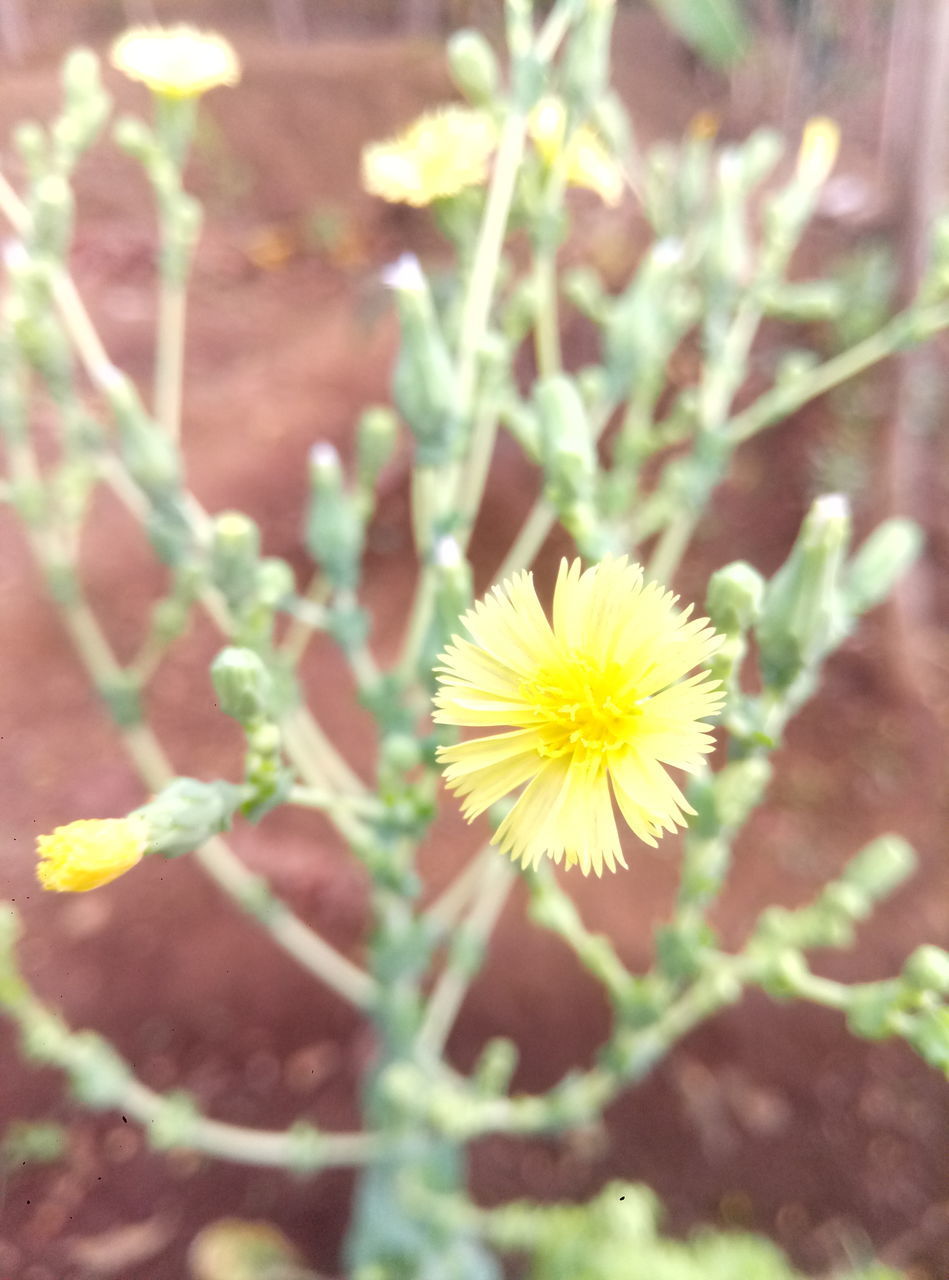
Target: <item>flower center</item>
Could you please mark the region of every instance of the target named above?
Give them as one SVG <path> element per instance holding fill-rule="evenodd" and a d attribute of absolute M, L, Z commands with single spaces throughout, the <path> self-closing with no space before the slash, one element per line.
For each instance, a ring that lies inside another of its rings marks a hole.
<path fill-rule="evenodd" d="M 634 735 L 640 709 L 623 668 L 617 663 L 595 663 L 585 656 L 574 652 L 566 655 L 562 661 L 538 672 L 534 678 L 523 683 L 519 692 L 532 708 L 535 726 L 540 738 L 539 753 L 548 759 L 570 754 L 576 762 L 606 767 L 610 753 L 625 747 Z"/>

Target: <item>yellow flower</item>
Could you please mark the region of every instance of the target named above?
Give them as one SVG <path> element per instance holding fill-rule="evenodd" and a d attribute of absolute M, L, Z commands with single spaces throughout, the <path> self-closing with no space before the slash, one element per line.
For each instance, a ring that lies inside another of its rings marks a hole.
<path fill-rule="evenodd" d="M 109 56 L 113 66 L 130 78 L 143 82 L 154 94 L 175 98 L 188 98 L 200 95 L 217 86 L 236 84 L 240 77 L 240 65 L 234 50 L 228 41 L 216 33 L 200 31 L 188 25 L 182 24 L 171 27 L 137 27 L 126 32 L 114 42 Z"/>
<path fill-rule="evenodd" d="M 696 141 L 708 141 L 716 138 L 721 126 L 721 118 L 718 113 L 710 109 L 703 109 L 694 114 L 686 127 L 686 136 L 690 139 Z"/>
<path fill-rule="evenodd" d="M 394 139 L 366 146 L 362 154 L 362 179 L 366 191 L 390 202 L 424 206 L 437 199 L 453 196 L 468 187 L 486 183 L 489 164 L 497 139 L 494 123 L 486 112 L 459 106 L 447 106 L 425 114 Z"/>
<path fill-rule="evenodd" d="M 662 831 L 674 831 L 692 810 L 664 765 L 694 772 L 713 743 L 704 719 L 720 709 L 724 694 L 707 672 L 687 676 L 714 653 L 722 641 L 704 619 L 689 621 L 691 610 L 677 611 L 677 598 L 655 583 L 644 583 L 642 570 L 624 557 L 608 559 L 582 573 L 580 561 L 562 561 L 554 593 L 552 626 L 540 606 L 530 573 L 519 573 L 495 588 L 461 619 L 472 639 L 455 637 L 442 656 L 434 719 L 439 723 L 509 730 L 438 749 L 448 786 L 464 799 L 463 812 L 469 821 L 522 784 L 527 785 L 495 832 L 494 843 L 523 865 L 537 865 L 544 854 L 589 873 L 625 866 L 610 794 L 638 838 L 654 846 Z"/>
<path fill-rule="evenodd" d="M 812 117 L 805 125 L 797 158 L 796 171 L 799 180 L 811 186 L 819 186 L 829 177 L 837 158 L 840 140 L 840 129 L 836 122 L 828 117 Z"/>
<path fill-rule="evenodd" d="M 565 104 L 557 97 L 546 97 L 540 102 L 531 114 L 529 125 L 530 136 L 538 153 L 548 166 L 562 165 L 565 179 L 568 184 L 594 191 L 608 205 L 614 206 L 620 203 L 624 188 L 623 172 L 598 135 L 588 126 L 581 126 L 572 131 L 567 140 L 567 116 Z"/>
<path fill-rule="evenodd" d="M 44 889 L 67 892 L 87 891 L 108 883 L 128 871 L 140 861 L 145 851 L 147 838 L 143 821 L 134 818 L 99 820 L 82 820 L 58 827 L 49 835 L 40 836 L 36 842 L 40 861 L 36 872 Z"/>

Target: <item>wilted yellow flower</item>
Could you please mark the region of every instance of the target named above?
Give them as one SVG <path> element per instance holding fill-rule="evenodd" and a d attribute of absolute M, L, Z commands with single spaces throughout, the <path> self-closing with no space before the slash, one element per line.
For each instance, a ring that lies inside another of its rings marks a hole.
<path fill-rule="evenodd" d="M 142 82 L 155 94 L 176 98 L 188 98 L 200 95 L 217 86 L 236 84 L 240 77 L 240 65 L 234 49 L 224 37 L 212 32 L 202 32 L 189 25 L 182 24 L 171 27 L 137 27 L 126 32 L 114 42 L 109 56 L 113 66 L 130 78 Z"/>
<path fill-rule="evenodd" d="M 839 148 L 840 138 L 840 129 L 836 122 L 828 117 L 812 117 L 805 125 L 797 158 L 796 170 L 798 179 L 815 187 L 821 185 L 829 176 L 835 164 Z"/>
<path fill-rule="evenodd" d="M 80 892 L 97 888 L 119 877 L 138 863 L 145 852 L 147 837 L 144 823 L 136 818 L 81 820 L 57 828 L 50 834 L 37 838 L 37 850 L 40 861 L 36 872 L 44 889 L 68 892 Z"/>
<path fill-rule="evenodd" d="M 469 187 L 486 183 L 489 163 L 497 141 L 496 127 L 486 112 L 459 106 L 447 106 L 425 114 L 395 138 L 367 146 L 362 152 L 362 177 L 365 190 L 390 202 L 403 203 L 419 207 L 438 199 L 452 196 Z"/>
<path fill-rule="evenodd" d="M 676 610 L 677 598 L 655 583 L 644 583 L 642 568 L 621 557 L 606 560 L 582 573 L 580 560 L 561 563 L 554 596 L 552 626 L 540 606 L 530 573 L 519 573 L 497 586 L 461 619 L 472 639 L 455 637 L 442 656 L 434 719 L 442 724 L 509 729 L 438 750 L 448 786 L 464 799 L 463 812 L 469 821 L 522 784 L 527 784 L 496 832 L 493 841 L 523 865 L 537 865 L 544 855 L 597 874 L 626 865 L 620 845 L 611 794 L 635 835 L 652 846 L 663 831 L 674 831 L 692 810 L 664 766 L 694 771 L 713 743 L 705 718 L 719 710 L 724 699 L 719 684 L 706 672 L 687 675 L 715 652 L 721 641 L 705 619 L 688 620 L 692 609 Z"/>
<path fill-rule="evenodd" d="M 551 96 L 543 99 L 532 112 L 529 124 L 529 133 L 534 145 L 544 162 L 552 167 L 562 164 L 565 179 L 568 184 L 594 191 L 608 205 L 615 206 L 620 202 L 625 187 L 622 169 L 593 129 L 585 125 L 573 130 L 567 140 L 567 114 L 565 105 L 560 99 Z"/>

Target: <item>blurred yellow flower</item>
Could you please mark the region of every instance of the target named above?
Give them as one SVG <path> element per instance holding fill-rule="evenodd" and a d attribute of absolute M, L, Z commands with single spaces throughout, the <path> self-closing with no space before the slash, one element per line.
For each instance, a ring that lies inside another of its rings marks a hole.
<path fill-rule="evenodd" d="M 706 141 L 714 139 L 717 135 L 721 126 L 721 116 L 712 109 L 702 109 L 692 116 L 686 128 L 686 136 L 690 139 L 697 141 Z"/>
<path fill-rule="evenodd" d="M 154 94 L 175 98 L 188 98 L 200 95 L 217 86 L 236 84 L 240 77 L 240 66 L 236 53 L 228 41 L 216 33 L 200 31 L 190 25 L 183 24 L 165 28 L 157 26 L 132 28 L 114 42 L 110 54 L 111 64 L 131 79 L 142 81 Z"/>
<path fill-rule="evenodd" d="M 834 120 L 828 117 L 812 117 L 805 125 L 797 158 L 796 171 L 799 180 L 811 186 L 819 186 L 828 178 L 835 164 L 840 145 L 840 128 Z"/>
<path fill-rule="evenodd" d="M 527 784 L 494 835 L 494 843 L 522 864 L 536 866 L 544 855 L 588 873 L 625 866 L 611 796 L 636 836 L 652 846 L 663 831 L 674 831 L 692 810 L 664 765 L 694 772 L 713 744 L 705 718 L 719 711 L 725 696 L 707 672 L 687 675 L 715 652 L 722 641 L 704 619 L 689 621 L 690 609 L 676 610 L 677 597 L 657 584 L 644 582 L 642 569 L 622 557 L 610 558 L 582 573 L 580 561 L 562 561 L 554 593 L 552 626 L 540 606 L 530 573 L 519 573 L 497 586 L 461 619 L 471 638 L 454 637 L 439 665 L 434 719 L 442 724 L 509 729 L 438 749 L 448 786 L 464 799 L 463 812 L 469 821 L 522 784 Z"/>
<path fill-rule="evenodd" d="M 437 199 L 450 197 L 469 187 L 486 183 L 489 171 L 489 163 L 497 141 L 496 127 L 486 112 L 459 106 L 446 106 L 425 114 L 395 138 L 367 146 L 362 152 L 362 181 L 367 191 L 388 201 L 421 207 Z"/>
<path fill-rule="evenodd" d="M 40 860 L 37 870 L 39 880 L 44 889 L 65 892 L 81 892 L 97 888 L 119 877 L 138 863 L 145 852 L 147 837 L 144 822 L 135 818 L 80 820 L 57 828 L 50 834 L 37 838 L 37 850 Z"/>
<path fill-rule="evenodd" d="M 624 189 L 623 170 L 593 129 L 585 125 L 573 130 L 567 139 L 567 114 L 565 105 L 560 99 L 551 96 L 543 99 L 532 112 L 529 123 L 530 137 L 541 158 L 549 167 L 562 166 L 567 184 L 592 190 L 609 206 L 619 205 Z"/>

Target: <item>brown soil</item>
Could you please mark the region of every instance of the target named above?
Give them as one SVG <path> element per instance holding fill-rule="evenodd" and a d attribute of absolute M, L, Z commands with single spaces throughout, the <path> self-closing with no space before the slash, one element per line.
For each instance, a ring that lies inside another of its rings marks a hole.
<path fill-rule="evenodd" d="M 299 534 L 307 449 L 314 440 L 333 439 L 346 454 L 358 410 L 385 397 L 395 334 L 376 287 L 374 269 L 408 244 L 424 252 L 437 243 L 424 217 L 380 209 L 358 191 L 357 149 L 448 91 L 436 48 L 366 42 L 281 48 L 245 31 L 246 79 L 239 92 L 213 94 L 193 176 L 211 211 L 195 274 L 186 387 L 186 440 L 192 486 L 211 511 L 241 507 L 262 523 L 266 550 L 307 571 Z M 363 1030 L 340 1002 L 315 988 L 184 861 L 144 867 L 99 895 L 41 900 L 33 876 L 32 837 L 70 818 L 124 813 L 143 796 L 39 586 L 19 530 L 4 516 L 0 600 L 7 649 L 0 680 L 5 765 L 0 783 L 6 840 L 1 889 L 24 913 L 23 966 L 39 991 L 74 1024 L 108 1035 L 151 1087 L 188 1089 L 217 1118 L 269 1128 L 303 1115 L 332 1129 L 355 1124 L 354 1084 L 367 1050 Z M 532 1144 L 490 1139 L 473 1153 L 474 1191 L 487 1204 L 515 1196 L 586 1197 L 613 1174 L 647 1182 L 663 1196 L 673 1230 L 722 1222 L 768 1232 L 815 1273 L 873 1248 L 920 1280 L 949 1276 L 949 1132 L 946 1085 L 902 1046 L 855 1043 L 832 1013 L 751 998 L 689 1038 L 645 1086 L 615 1105 L 602 1136 Z M 717 923 L 736 944 L 764 903 L 805 901 L 865 841 L 886 830 L 905 832 L 920 850 L 920 874 L 866 925 L 854 953 L 821 959 L 824 972 L 856 980 L 890 975 L 918 942 L 949 940 L 949 900 L 944 851 L 945 645 L 930 618 L 926 702 L 893 680 L 879 619 L 871 619 L 830 665 L 820 695 L 792 727 L 768 804 L 747 834 Z M 0 1188 L 0 1274 L 47 1280 L 113 1275 L 126 1280 L 178 1280 L 188 1242 L 202 1225 L 224 1215 L 276 1221 L 316 1267 L 334 1274 L 351 1180 L 336 1173 L 301 1182 L 272 1172 L 215 1165 L 193 1155 L 154 1156 L 119 1115 L 91 1116 L 63 1098 L 61 1079 L 11 1058 L 0 1085 L 3 1116 L 61 1120 L 70 1132 L 68 1156 L 56 1166 L 12 1171 Z M 489 1035 L 510 1034 L 523 1050 L 516 1086 L 539 1089 L 591 1055 L 607 1028 L 604 1004 L 559 943 L 525 925 L 519 899 L 510 906 L 451 1043 L 452 1058 L 467 1066 Z M 153 244 L 144 192 L 124 158 L 105 150 L 84 169 L 76 270 L 115 361 L 143 379 L 149 374 Z M 740 554 L 770 573 L 785 554 L 814 485 L 814 454 L 834 426 L 818 411 L 749 445 L 679 579 L 685 595 L 699 594 L 709 569 Z M 234 834 L 236 847 L 305 918 L 355 955 L 365 927 L 364 881 L 316 818 L 284 811 Z M 149 708 L 180 772 L 215 777 L 234 764 L 234 742 L 214 713 L 206 668 L 215 641 L 200 630 L 161 668 Z M 722 88 L 684 61 L 660 28 L 640 17 L 624 29 L 619 63 L 642 138 L 677 133 L 695 108 L 722 100 Z M 132 652 L 159 580 L 140 534 L 103 498 L 85 543 L 90 594 L 123 656 Z M 676 882 L 673 850 L 638 853 L 631 873 L 609 882 L 572 882 L 588 922 L 611 933 L 632 965 L 648 964 L 653 926 L 667 913 Z M 372 535 L 366 586 L 380 658 L 391 653 L 412 580 L 405 463 L 392 467 Z M 478 587 L 485 586 L 531 494 L 531 475 L 512 446 L 502 443 L 476 548 Z M 352 714 L 340 661 L 328 646 L 314 644 L 307 668 L 322 719 L 357 767 L 366 757 L 365 724 Z M 8 74 L 0 88 L 1 133 L 26 113 L 45 118 L 55 101 L 54 73 L 44 64 Z M 448 814 L 423 853 L 431 890 L 445 883 L 473 846 L 474 835 Z M 584 207 L 583 236 L 607 257 L 628 257 L 638 232 Z M 339 232 L 314 249 L 304 232 L 312 214 L 342 215 Z M 938 585 L 947 542 L 936 527 L 924 571 Z M 121 104 L 142 104 L 134 90 L 114 83 Z"/>

